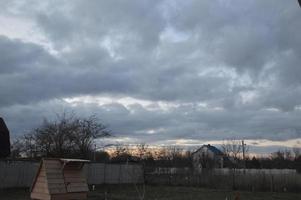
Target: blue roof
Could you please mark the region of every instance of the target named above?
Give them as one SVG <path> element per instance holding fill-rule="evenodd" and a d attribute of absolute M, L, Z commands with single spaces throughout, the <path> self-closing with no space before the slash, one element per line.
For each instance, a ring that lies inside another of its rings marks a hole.
<path fill-rule="evenodd" d="M 213 146 L 209 144 L 208 145 L 204 145 L 201 147 L 195 152 L 194 153 L 198 152 L 198 151 L 204 147 L 206 147 L 215 154 L 218 155 L 223 155 L 223 152 L 214 146 Z"/>
<path fill-rule="evenodd" d="M 209 145 L 203 145 L 205 146 L 209 149 L 216 154 L 223 154 L 223 152 L 219 150 L 219 149 L 214 146 L 207 144 Z"/>

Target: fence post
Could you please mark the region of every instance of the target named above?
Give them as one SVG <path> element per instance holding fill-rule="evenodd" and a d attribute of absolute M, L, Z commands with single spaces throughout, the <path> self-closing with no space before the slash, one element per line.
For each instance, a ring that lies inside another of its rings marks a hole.
<path fill-rule="evenodd" d="M 232 189 L 235 190 L 236 190 L 235 176 L 235 166 L 232 171 L 232 175 L 233 173 L 232 178 Z"/>
<path fill-rule="evenodd" d="M 272 193 L 274 190 L 274 178 L 272 173 L 271 175 L 271 186 L 270 187 Z"/>
<path fill-rule="evenodd" d="M 118 182 L 120 186 L 121 183 L 121 164 L 119 164 L 119 171 L 118 175 L 119 173 Z"/>
<path fill-rule="evenodd" d="M 104 163 L 103 173 L 104 179 L 104 184 L 106 184 L 106 163 Z"/>

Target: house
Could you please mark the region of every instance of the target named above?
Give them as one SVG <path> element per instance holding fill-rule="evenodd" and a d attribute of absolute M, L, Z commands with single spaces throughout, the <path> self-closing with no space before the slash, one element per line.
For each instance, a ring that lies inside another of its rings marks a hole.
<path fill-rule="evenodd" d="M 192 154 L 193 166 L 196 171 L 200 170 L 204 168 L 223 168 L 224 160 L 224 153 L 214 146 L 213 146 L 209 144 L 208 145 L 204 145 L 202 146 Z"/>
<path fill-rule="evenodd" d="M 4 158 L 9 156 L 10 154 L 10 142 L 9 131 L 3 119 L 0 116 L 0 158 Z"/>
<path fill-rule="evenodd" d="M 48 200 L 87 200 L 88 185 L 83 171 L 83 167 L 85 163 L 89 162 L 88 160 L 70 159 L 43 159 L 40 164 L 39 168 L 30 191 L 31 193 L 31 199 Z"/>

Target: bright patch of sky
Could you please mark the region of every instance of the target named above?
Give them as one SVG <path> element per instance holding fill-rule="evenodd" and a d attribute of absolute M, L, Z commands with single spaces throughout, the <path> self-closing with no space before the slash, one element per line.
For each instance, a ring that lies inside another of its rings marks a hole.
<path fill-rule="evenodd" d="M 58 53 L 53 47 L 51 43 L 44 34 L 41 33 L 38 29 L 35 23 L 34 24 L 31 20 L 27 18 L 23 18 L 11 15 L 6 16 L 4 15 L 0 15 L 0 35 L 2 35 L 12 39 L 17 39 L 22 41 L 25 42 L 37 44 L 43 46 L 50 53 L 54 55 L 57 55 Z"/>

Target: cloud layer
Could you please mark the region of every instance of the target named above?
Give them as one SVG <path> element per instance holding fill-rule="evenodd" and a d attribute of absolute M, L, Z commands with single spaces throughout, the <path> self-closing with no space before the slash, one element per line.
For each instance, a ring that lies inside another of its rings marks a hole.
<path fill-rule="evenodd" d="M 1 1 L 0 18 L 0 113 L 7 121 L 13 136 L 21 135 L 38 125 L 44 117 L 51 118 L 58 112 L 72 110 L 80 115 L 97 114 L 117 135 L 151 143 L 165 143 L 176 140 L 201 140 L 205 141 L 232 138 L 282 140 L 296 139 L 301 137 L 301 70 L 300 65 L 301 45 L 301 12 L 295 0 L 284 2 L 280 0 L 252 1 L 237 2 L 233 0 L 221 1 L 200 1 L 196 0 L 180 1 L 148 1 L 144 0 L 130 1 L 117 0 L 111 1 L 32 1 Z"/>

